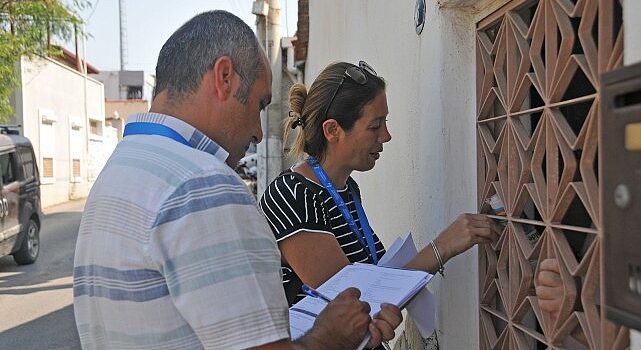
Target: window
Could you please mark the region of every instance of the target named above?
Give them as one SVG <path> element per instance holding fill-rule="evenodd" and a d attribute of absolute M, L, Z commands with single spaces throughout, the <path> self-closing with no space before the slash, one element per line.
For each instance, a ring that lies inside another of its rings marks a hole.
<path fill-rule="evenodd" d="M 11 152 L 9 153 L 5 153 L 0 155 L 0 170 L 3 184 L 8 184 L 17 180 L 15 164 L 15 152 Z"/>
<path fill-rule="evenodd" d="M 74 178 L 77 178 L 81 176 L 80 165 L 80 159 L 73 159 L 72 164 L 72 174 Z"/>
<path fill-rule="evenodd" d="M 43 177 L 48 178 L 52 178 L 54 177 L 54 173 L 53 158 L 43 158 Z"/>
<path fill-rule="evenodd" d="M 41 183 L 46 184 L 51 184 L 56 181 L 55 176 L 59 175 L 55 168 L 56 168 L 56 164 L 55 160 L 61 158 L 58 154 L 58 145 L 67 143 L 65 141 L 60 139 L 60 134 L 56 131 L 58 127 L 57 123 L 48 123 L 42 122 L 40 125 L 40 133 L 39 158 L 41 171 Z"/>
<path fill-rule="evenodd" d="M 127 99 L 142 99 L 142 86 L 128 86 L 127 89 Z"/>
<path fill-rule="evenodd" d="M 29 179 L 35 176 L 35 171 L 33 154 L 30 148 L 19 148 L 19 152 L 20 158 L 22 162 L 24 171 L 24 179 Z"/>
<path fill-rule="evenodd" d="M 100 121 L 94 120 L 90 120 L 90 133 L 96 135 L 100 135 L 101 133 L 99 122 Z"/>

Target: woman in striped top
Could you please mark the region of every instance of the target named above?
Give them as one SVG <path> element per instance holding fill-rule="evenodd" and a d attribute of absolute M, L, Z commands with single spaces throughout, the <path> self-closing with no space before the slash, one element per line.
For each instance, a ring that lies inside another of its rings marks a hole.
<path fill-rule="evenodd" d="M 296 84 L 291 88 L 289 97 L 292 112 L 285 128 L 285 143 L 290 130 L 301 127 L 290 152 L 302 159 L 308 157 L 280 175 L 268 186 L 260 201 L 260 205 L 278 242 L 282 254 L 283 280 L 290 305 L 301 299 L 300 288 L 302 282 L 316 288 L 349 263 L 358 262 L 376 263 L 385 251 L 378 237 L 373 233 L 360 204 L 360 189 L 350 175 L 354 171 L 367 171 L 373 168 L 383 149 L 383 144 L 391 140 L 386 124 L 388 111 L 384 82 L 369 65 L 361 61 L 358 66 L 343 62 L 330 65 L 323 70 L 307 92 L 304 85 Z M 499 231 L 494 223 L 484 215 L 463 214 L 415 257 L 406 267 L 433 272 L 443 272 L 443 264 L 452 257 L 479 243 L 495 241 Z"/>

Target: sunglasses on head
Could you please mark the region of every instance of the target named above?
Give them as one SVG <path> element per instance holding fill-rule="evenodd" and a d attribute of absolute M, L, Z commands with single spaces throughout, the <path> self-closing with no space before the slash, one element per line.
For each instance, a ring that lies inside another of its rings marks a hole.
<path fill-rule="evenodd" d="M 356 83 L 360 85 L 364 85 L 367 83 L 368 79 L 366 72 L 373 76 L 377 76 L 376 71 L 368 64 L 364 61 L 359 61 L 358 66 L 354 65 L 350 65 L 345 71 L 326 108 L 324 113 L 325 119 L 327 119 L 329 110 L 332 103 L 338 93 L 346 78 L 349 78 Z"/>

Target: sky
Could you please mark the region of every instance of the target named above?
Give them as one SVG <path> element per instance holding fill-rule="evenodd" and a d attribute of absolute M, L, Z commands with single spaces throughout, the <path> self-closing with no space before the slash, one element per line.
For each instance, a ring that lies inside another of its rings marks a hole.
<path fill-rule="evenodd" d="M 255 31 L 255 16 L 251 12 L 252 0 L 125 0 L 127 36 L 127 55 L 125 69 L 130 70 L 144 70 L 154 73 L 157 56 L 163 44 L 175 30 L 196 14 L 213 9 L 221 9 L 233 13 L 242 19 Z M 87 62 L 100 70 L 120 70 L 119 18 L 118 0 L 91 0 L 92 6 L 80 13 L 86 23 L 85 31 L 90 35 L 86 42 Z M 297 12 L 297 0 L 281 0 L 281 36 L 293 36 L 296 30 Z M 73 43 L 64 45 L 73 51 Z"/>

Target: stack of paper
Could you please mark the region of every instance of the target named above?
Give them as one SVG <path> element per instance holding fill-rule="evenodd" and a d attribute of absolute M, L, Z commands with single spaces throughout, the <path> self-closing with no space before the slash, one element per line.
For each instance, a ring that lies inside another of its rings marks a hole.
<path fill-rule="evenodd" d="M 394 304 L 402 308 L 413 297 L 422 290 L 432 277 L 428 272 L 409 270 L 365 264 L 353 264 L 345 267 L 317 289 L 321 293 L 333 299 L 341 292 L 350 287 L 358 288 L 361 292 L 361 300 L 368 302 L 371 307 L 371 316 L 378 312 L 382 303 Z M 312 328 L 315 318 L 324 308 L 327 304 L 323 300 L 311 297 L 306 297 L 289 309 L 291 339 L 297 339 Z M 364 340 L 359 349 L 365 346 L 368 340 Z"/>
<path fill-rule="evenodd" d="M 431 336 L 435 329 L 436 297 L 426 289 L 418 293 L 406 307 L 409 314 L 413 320 L 423 338 L 427 338 Z M 405 266 L 415 257 L 418 252 L 414 243 L 411 233 L 409 232 L 403 236 L 397 238 L 380 260 L 378 266 L 397 267 L 401 267 Z"/>

